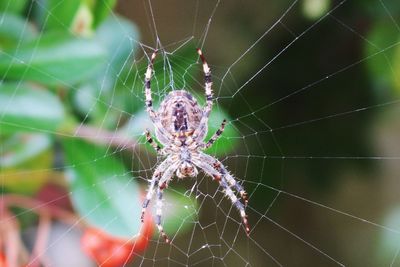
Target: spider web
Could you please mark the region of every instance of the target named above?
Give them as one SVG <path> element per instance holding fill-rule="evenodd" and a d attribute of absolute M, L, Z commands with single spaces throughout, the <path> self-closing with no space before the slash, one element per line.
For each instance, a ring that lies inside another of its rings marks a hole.
<path fill-rule="evenodd" d="M 159 50 L 152 86 L 155 107 L 172 90 L 183 88 L 191 93 L 202 103 L 204 97 L 202 68 L 193 48 L 201 47 L 212 70 L 215 99 L 213 114 L 223 114 L 228 116 L 227 134 L 207 153 L 218 158 L 244 187 L 249 195 L 249 204 L 246 210 L 251 228 L 250 237 L 246 236 L 238 212 L 215 181 L 201 173 L 196 178 L 181 180 L 174 179 L 166 190 L 188 201 L 184 204 L 169 202 L 168 195 L 164 203 L 165 214 L 172 209 L 187 209 L 188 213 L 177 230 L 169 234 L 173 241 L 170 246 L 155 234 L 144 254 L 136 254 L 132 266 L 284 266 L 395 266 L 399 265 L 400 231 L 398 216 L 398 179 L 397 118 L 398 97 L 391 95 L 373 98 L 369 78 L 362 69 L 371 62 L 381 57 L 388 59 L 388 53 L 400 46 L 398 41 L 381 46 L 369 37 L 357 18 L 357 13 L 365 5 L 360 1 L 330 1 L 330 6 L 314 19 L 302 19 L 305 0 L 234 3 L 226 1 L 138 1 L 124 0 L 112 15 L 122 14 L 133 19 L 143 35 L 141 40 L 125 37 L 140 48 L 132 63 L 130 57 L 124 60 L 132 66 L 125 77 L 117 70 L 120 80 L 131 78 L 143 89 L 143 76 L 149 53 L 155 49 Z M 99 95 L 93 97 L 94 103 L 108 105 L 107 111 L 120 111 L 119 121 L 126 115 L 132 117 L 133 126 L 127 127 L 127 131 L 139 147 L 132 152 L 129 141 L 121 142 L 115 149 L 114 138 L 109 139 L 107 152 L 98 158 L 130 152 L 132 182 L 146 186 L 161 158 L 156 158 L 154 153 L 147 149 L 142 134 L 147 127 L 152 128 L 142 111 L 131 112 L 102 101 L 102 87 Z M 399 19 L 394 14 L 395 1 L 372 0 L 377 14 L 391 22 L 388 25 L 400 33 Z M 61 235 L 46 246 L 46 252 L 55 249 L 76 231 L 77 225 L 61 229 Z M 144 107 L 144 93 L 126 86 L 131 98 Z M 360 55 L 350 45 L 354 44 L 371 46 L 373 53 Z M 222 119 L 217 115 L 210 118 L 210 128 L 217 129 Z M 95 107 L 87 109 L 83 117 L 82 127 L 93 111 Z M 389 59 L 384 67 L 390 72 L 396 72 Z M 104 138 L 99 131 L 93 138 Z M 52 16 L 51 10 L 47 10 L 45 15 Z M 193 51 L 192 57 L 185 51 Z M 81 88 L 71 87 L 77 92 Z M 109 218 L 110 224 L 116 218 Z"/>

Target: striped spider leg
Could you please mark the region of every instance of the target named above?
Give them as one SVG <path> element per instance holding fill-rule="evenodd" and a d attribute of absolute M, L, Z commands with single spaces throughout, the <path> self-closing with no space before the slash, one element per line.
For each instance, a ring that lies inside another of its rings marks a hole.
<path fill-rule="evenodd" d="M 193 160 L 194 164 L 200 168 L 208 175 L 212 177 L 217 181 L 223 189 L 226 196 L 231 200 L 232 204 L 236 207 L 240 214 L 244 226 L 247 234 L 251 233 L 250 232 L 250 227 L 249 227 L 247 215 L 245 211 L 245 207 L 247 206 L 247 195 L 242 186 L 241 186 L 218 160 L 204 153 L 200 152 Z M 243 203 L 236 197 L 235 193 L 232 188 L 235 188 L 239 193 L 244 203 Z"/>

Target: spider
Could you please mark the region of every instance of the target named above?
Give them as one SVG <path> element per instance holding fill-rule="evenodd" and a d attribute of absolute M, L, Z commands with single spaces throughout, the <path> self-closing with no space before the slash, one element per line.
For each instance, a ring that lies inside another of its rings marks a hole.
<path fill-rule="evenodd" d="M 201 151 L 212 146 L 215 141 L 220 137 L 226 124 L 225 118 L 216 132 L 206 143 L 204 139 L 208 130 L 208 120 L 213 104 L 211 73 L 210 69 L 200 49 L 196 49 L 202 62 L 205 78 L 205 86 L 206 104 L 204 108 L 198 105 L 197 101 L 187 90 L 172 90 L 161 103 L 158 112 L 153 109 L 151 90 L 151 81 L 153 70 L 153 65 L 157 52 L 153 52 L 145 74 L 145 99 L 146 109 L 155 128 L 156 139 L 163 145 L 163 149 L 155 142 L 148 129 L 145 133 L 147 140 L 160 156 L 167 158 L 157 166 L 152 177 L 142 208 L 141 221 L 143 222 L 146 210 L 155 192 L 157 196 L 156 205 L 156 224 L 159 232 L 167 244 L 170 240 L 164 231 L 161 223 L 163 191 L 175 174 L 178 178 L 193 177 L 198 175 L 197 167 L 201 169 L 219 183 L 224 190 L 225 195 L 231 200 L 238 210 L 242 219 L 247 235 L 250 233 L 245 207 L 248 203 L 247 194 L 244 189 L 227 170 L 220 161 Z M 240 194 L 243 203 L 237 198 L 234 190 Z"/>

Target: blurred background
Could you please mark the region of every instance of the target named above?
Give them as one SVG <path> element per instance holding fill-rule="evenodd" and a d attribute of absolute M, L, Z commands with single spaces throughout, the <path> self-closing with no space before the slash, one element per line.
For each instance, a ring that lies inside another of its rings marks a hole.
<path fill-rule="evenodd" d="M 399 116 L 400 90 L 400 4 L 394 0 L 363 0 L 214 1 L 56 0 L 0 1 L 0 266 L 274 266 L 400 266 L 400 169 Z M 224 134 L 207 153 L 221 160 L 249 193 L 248 217 L 252 229 L 249 238 L 245 233 L 238 213 L 216 183 L 202 173 L 195 179 L 173 180 L 165 191 L 163 225 L 172 240 L 172 245 L 165 244 L 154 225 L 151 206 L 142 225 L 140 221 L 141 203 L 156 165 L 162 161 L 145 141 L 142 134 L 147 127 L 154 131 L 144 108 L 143 81 L 150 53 L 158 49 L 152 85 L 155 107 L 172 90 L 184 88 L 204 104 L 202 68 L 195 47 L 201 47 L 212 69 L 215 104 L 209 123 L 209 137 L 217 130 L 224 117 L 229 121 Z"/>

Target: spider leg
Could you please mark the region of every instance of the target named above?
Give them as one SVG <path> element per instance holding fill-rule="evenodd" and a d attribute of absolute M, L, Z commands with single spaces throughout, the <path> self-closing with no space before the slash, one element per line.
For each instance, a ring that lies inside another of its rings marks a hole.
<path fill-rule="evenodd" d="M 248 197 L 247 193 L 244 189 L 242 185 L 237 182 L 234 178 L 219 161 L 216 161 L 213 166 L 217 170 L 224 176 L 230 185 L 231 186 L 235 188 L 239 193 L 243 201 L 245 206 L 247 206 L 248 202 Z"/>
<path fill-rule="evenodd" d="M 161 225 L 162 209 L 163 204 L 162 199 L 163 201 L 163 188 L 158 187 L 157 192 L 157 202 L 156 204 L 157 208 L 156 213 L 156 224 L 160 234 L 164 239 L 166 243 L 170 243 L 170 240 L 163 229 L 163 226 Z"/>
<path fill-rule="evenodd" d="M 170 158 L 165 159 L 155 170 L 151 180 L 150 183 L 146 196 L 145 200 L 143 201 L 141 217 L 141 222 L 143 223 L 146 210 L 154 193 L 155 189 L 155 188 L 159 183 L 160 178 L 162 178 L 163 173 L 165 173 L 169 166 L 172 162 L 172 158 L 168 157 Z"/>
<path fill-rule="evenodd" d="M 160 174 L 155 172 L 150 183 L 150 184 L 145 200 L 144 200 L 142 205 L 141 220 L 142 224 L 144 221 L 145 213 L 154 193 L 155 189 L 155 187 L 158 183 L 159 178 Z"/>
<path fill-rule="evenodd" d="M 175 161 L 172 165 L 168 167 L 168 168 L 162 176 L 159 182 L 159 185 L 157 189 L 156 216 L 156 224 L 160 234 L 164 239 L 166 243 L 170 243 L 170 240 L 165 232 L 164 233 L 163 227 L 161 223 L 163 200 L 163 191 L 167 186 L 168 182 L 172 179 L 174 173 L 178 167 L 180 163 L 181 162 Z"/>
<path fill-rule="evenodd" d="M 205 142 L 205 148 L 207 148 L 211 147 L 216 140 L 218 140 L 218 139 L 222 134 L 224 130 L 226 123 L 226 119 L 224 119 L 223 122 L 222 122 L 220 127 L 216 132 L 207 142 L 206 144 Z"/>
<path fill-rule="evenodd" d="M 156 119 L 157 115 L 153 108 L 153 105 L 151 93 L 151 81 L 153 69 L 153 65 L 156 55 L 156 50 L 152 55 L 145 74 L 145 96 L 146 100 L 145 100 L 147 111 L 149 114 L 153 122 Z"/>
<path fill-rule="evenodd" d="M 222 163 L 213 157 L 209 155 L 204 153 L 200 153 L 199 156 L 202 161 L 206 162 L 214 167 L 219 173 L 223 174 L 223 175 L 230 185 L 234 187 L 239 193 L 245 205 L 246 207 L 248 203 L 248 196 L 242 185 L 236 181 L 236 180 L 226 169 Z"/>
<path fill-rule="evenodd" d="M 153 108 L 152 94 L 151 89 L 151 77 L 152 79 L 154 61 L 156 57 L 157 51 L 155 51 L 152 55 L 146 71 L 145 74 L 145 98 L 146 110 L 150 116 L 151 120 L 160 134 L 161 134 L 161 138 L 165 141 L 171 140 L 172 136 L 166 131 L 164 129 L 163 125 L 162 125 L 157 113 Z M 160 139 L 159 137 L 159 141 L 162 142 Z"/>
<path fill-rule="evenodd" d="M 250 228 L 248 222 L 247 215 L 245 211 L 245 207 L 242 202 L 239 201 L 228 182 L 226 175 L 226 173 L 222 173 L 216 170 L 213 166 L 209 164 L 204 161 L 196 159 L 193 159 L 193 163 L 195 164 L 202 169 L 209 175 L 219 182 L 220 186 L 224 189 L 225 195 L 230 199 L 232 203 L 238 210 L 242 219 L 242 221 L 245 227 L 246 233 L 248 236 L 250 232 Z"/>
<path fill-rule="evenodd" d="M 250 228 L 248 222 L 247 216 L 243 203 L 240 202 L 235 195 L 227 183 L 224 179 L 221 179 L 220 181 L 220 185 L 224 188 L 225 192 L 226 195 L 230 198 L 232 202 L 236 207 L 239 211 L 244 225 L 245 227 L 246 233 L 248 236 L 250 232 Z"/>
<path fill-rule="evenodd" d="M 198 127 L 195 131 L 193 135 L 195 140 L 199 141 L 203 139 L 207 131 L 207 128 L 208 118 L 210 114 L 212 108 L 213 102 L 212 81 L 211 76 L 211 71 L 201 50 L 197 48 L 197 51 L 199 55 L 203 65 L 203 69 L 205 76 L 205 89 L 206 101 L 206 105 L 203 111 L 203 114 Z"/>
<path fill-rule="evenodd" d="M 154 140 L 151 135 L 150 131 L 147 128 L 145 132 L 147 142 L 155 149 L 158 154 L 164 155 L 164 151 L 162 149 Z"/>
<path fill-rule="evenodd" d="M 211 71 L 201 50 L 199 49 L 197 49 L 197 51 L 199 55 L 203 65 L 203 69 L 205 76 L 205 89 L 207 105 L 205 106 L 210 110 L 211 110 L 213 102 L 212 84 L 211 75 Z"/>

